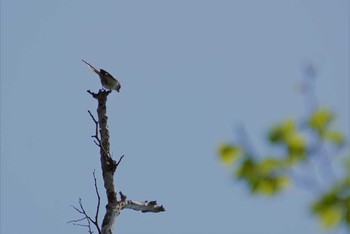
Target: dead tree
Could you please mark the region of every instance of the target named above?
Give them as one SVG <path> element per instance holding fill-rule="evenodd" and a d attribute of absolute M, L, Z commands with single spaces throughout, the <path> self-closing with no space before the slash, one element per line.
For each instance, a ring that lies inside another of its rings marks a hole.
<path fill-rule="evenodd" d="M 128 200 L 126 196 L 120 191 L 120 199 L 117 198 L 116 187 L 114 177 L 116 170 L 124 156 L 124 155 L 119 158 L 118 162 L 112 158 L 110 151 L 110 147 L 107 110 L 106 105 L 108 95 L 112 91 L 101 90 L 97 93 L 94 93 L 88 90 L 89 94 L 98 101 L 97 115 L 98 119 L 96 120 L 89 110 L 88 112 L 95 124 L 95 135 L 92 136 L 96 145 L 100 148 L 100 157 L 103 180 L 108 202 L 106 206 L 106 210 L 101 227 L 98 222 L 98 218 L 100 205 L 100 195 L 97 186 L 96 178 L 94 173 L 95 188 L 98 200 L 94 219 L 88 215 L 83 206 L 81 199 L 79 199 L 79 208 L 73 206 L 74 209 L 83 216 L 81 219 L 68 221 L 74 225 L 87 227 L 90 234 L 93 233 L 92 228 L 92 224 L 95 226 L 99 234 L 112 234 L 114 225 L 117 217 L 123 209 L 131 209 L 145 213 L 146 212 L 151 212 L 156 213 L 166 211 L 162 205 L 157 205 L 156 201 L 145 201 L 141 202 Z"/>

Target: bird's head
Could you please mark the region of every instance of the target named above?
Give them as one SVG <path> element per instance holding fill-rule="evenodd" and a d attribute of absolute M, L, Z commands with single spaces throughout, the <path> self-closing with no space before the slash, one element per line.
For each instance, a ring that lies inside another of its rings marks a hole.
<path fill-rule="evenodd" d="M 100 69 L 101 76 L 102 75 L 110 75 L 108 72 L 102 69 Z"/>

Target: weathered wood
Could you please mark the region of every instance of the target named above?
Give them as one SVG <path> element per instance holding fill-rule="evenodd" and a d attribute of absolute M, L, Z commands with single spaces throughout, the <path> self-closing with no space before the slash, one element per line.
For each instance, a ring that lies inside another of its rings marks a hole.
<path fill-rule="evenodd" d="M 100 157 L 102 172 L 108 203 L 106 206 L 106 213 L 103 220 L 101 230 L 101 234 L 112 234 L 115 222 L 122 209 L 131 209 L 143 212 L 153 212 L 155 213 L 165 211 L 164 207 L 157 205 L 156 201 L 146 201 L 142 202 L 127 200 L 125 195 L 120 192 L 121 199 L 118 201 L 116 193 L 116 185 L 114 179 L 114 174 L 123 156 L 119 160 L 118 162 L 112 159 L 110 152 L 110 144 L 109 140 L 110 138 L 108 126 L 108 120 L 106 104 L 108 95 L 112 91 L 100 90 L 97 94 L 90 91 L 88 91 L 94 98 L 98 100 L 98 109 L 97 107 L 98 120 L 96 121 L 90 112 L 89 112 L 95 123 L 98 123 L 100 138 L 97 136 L 93 136 L 99 142 L 95 142 L 100 148 Z"/>

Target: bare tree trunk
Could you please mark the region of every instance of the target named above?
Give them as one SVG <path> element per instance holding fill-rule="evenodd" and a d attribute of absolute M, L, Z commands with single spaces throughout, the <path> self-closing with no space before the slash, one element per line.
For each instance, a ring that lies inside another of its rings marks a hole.
<path fill-rule="evenodd" d="M 100 204 L 100 199 L 96 184 L 96 179 L 94 174 L 96 192 L 98 197 L 98 204 L 95 219 L 90 218 L 85 211 L 80 198 L 79 202 L 80 204 L 80 209 L 73 206 L 77 211 L 85 216 L 81 219 L 77 220 L 72 220 L 73 224 L 88 227 L 90 233 L 92 233 L 90 223 L 94 224 L 100 234 L 112 234 L 115 222 L 122 209 L 131 209 L 143 212 L 156 212 L 154 213 L 165 211 L 164 207 L 157 205 L 156 201 L 146 201 L 142 202 L 127 200 L 127 197 L 121 192 L 119 192 L 121 198 L 118 202 L 116 191 L 116 187 L 114 179 L 114 174 L 123 156 L 121 156 L 118 162 L 112 159 L 110 152 L 110 148 L 107 110 L 106 105 L 108 95 L 111 91 L 100 90 L 97 94 L 90 91 L 88 91 L 94 98 L 98 100 L 98 106 L 97 110 L 98 118 L 96 121 L 90 111 L 89 113 L 96 125 L 96 132 L 94 138 L 96 139 L 95 143 L 100 147 L 100 157 L 102 172 L 108 203 L 106 206 L 106 212 L 100 229 L 98 223 L 98 211 Z M 88 223 L 86 226 L 78 223 L 86 219 Z M 98 128 L 99 130 L 100 138 L 98 135 Z"/>
<path fill-rule="evenodd" d="M 120 212 L 120 210 L 114 208 L 118 207 L 117 202 L 116 189 L 114 179 L 114 175 L 117 165 L 115 161 L 111 158 L 110 149 L 110 144 L 109 140 L 110 138 L 108 126 L 108 120 L 106 104 L 107 100 L 107 97 L 110 92 L 104 91 L 100 91 L 97 95 L 92 93 L 92 96 L 98 100 L 98 105 L 97 112 L 98 116 L 99 130 L 101 138 L 100 149 L 100 157 L 102 172 L 108 203 L 106 207 L 106 213 L 103 220 L 101 232 L 103 234 L 112 234 L 113 227 L 117 216 Z"/>

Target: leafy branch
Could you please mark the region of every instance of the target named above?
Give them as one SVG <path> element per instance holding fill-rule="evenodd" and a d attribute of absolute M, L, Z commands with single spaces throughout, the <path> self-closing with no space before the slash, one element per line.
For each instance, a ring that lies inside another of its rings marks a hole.
<path fill-rule="evenodd" d="M 272 196 L 284 191 L 292 182 L 317 192 L 319 196 L 313 203 L 310 209 L 320 220 L 325 228 L 337 227 L 343 223 L 350 230 L 350 165 L 347 169 L 348 173 L 342 178 L 337 180 L 331 164 L 334 159 L 338 157 L 343 149 L 348 145 L 343 134 L 331 127 L 337 115 L 326 107 L 319 106 L 314 91 L 314 83 L 316 72 L 312 65 L 305 70 L 306 77 L 302 85 L 302 91 L 305 96 L 309 115 L 304 119 L 297 120 L 290 118 L 282 121 L 272 126 L 268 132 L 266 138 L 272 148 L 279 153 L 267 154 L 262 157 L 258 156 L 245 129 L 241 127 L 239 133 L 240 140 L 236 142 L 226 142 L 221 144 L 218 150 L 220 160 L 226 165 L 232 166 L 235 177 L 246 185 L 252 194 Z M 322 176 L 321 181 L 315 175 L 316 171 Z M 322 185 L 324 181 L 328 181 L 326 188 Z M 347 160 L 350 162 L 350 150 L 348 149 L 349 156 Z"/>

